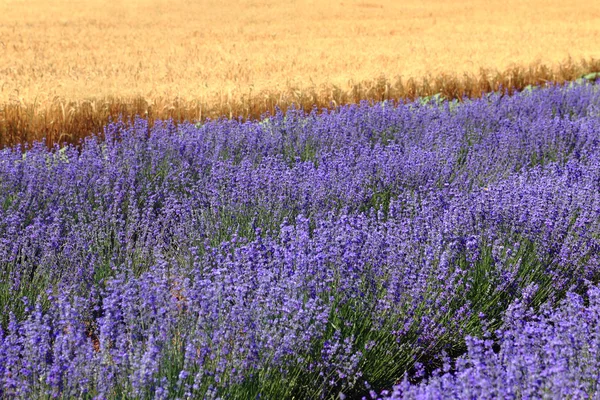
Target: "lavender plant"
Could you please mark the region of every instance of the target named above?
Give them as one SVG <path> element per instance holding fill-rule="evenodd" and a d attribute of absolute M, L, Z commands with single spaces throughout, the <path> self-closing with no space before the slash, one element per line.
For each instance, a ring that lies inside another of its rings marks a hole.
<path fill-rule="evenodd" d="M 598 350 L 600 346 L 599 328 L 600 292 L 597 286 L 593 286 L 582 296 L 571 292 L 558 308 L 544 307 L 536 312 L 528 307 L 526 302 L 518 301 L 506 311 L 504 327 L 493 334 L 489 333 L 480 338 L 467 337 L 468 353 L 455 360 L 446 357 L 443 367 L 433 372 L 429 378 L 418 384 L 411 383 L 407 376 L 391 391 L 383 391 L 383 397 L 372 391 L 370 398 L 391 399 L 452 399 L 541 398 L 557 399 L 570 398 L 598 398 L 599 369 Z"/>
<path fill-rule="evenodd" d="M 600 93 L 594 84 L 534 89 L 511 97 L 498 94 L 460 104 L 429 102 L 348 106 L 322 113 L 291 111 L 256 122 L 221 120 L 202 125 L 157 123 L 151 130 L 144 119 L 108 124 L 103 139 L 89 137 L 79 146 L 49 149 L 43 144 L 0 151 L 0 398 L 329 398 L 360 395 L 392 386 L 416 366 L 435 371 L 442 353 L 453 359 L 472 352 L 473 339 L 503 328 L 520 298 L 544 316 L 568 293 L 585 293 L 585 282 L 598 282 L 600 245 Z"/>

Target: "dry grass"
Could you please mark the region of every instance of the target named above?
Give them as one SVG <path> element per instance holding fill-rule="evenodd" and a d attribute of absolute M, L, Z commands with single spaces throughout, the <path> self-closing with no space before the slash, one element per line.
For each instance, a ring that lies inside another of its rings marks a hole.
<path fill-rule="evenodd" d="M 399 1 L 240 1 L 99 1 L 0 0 L 0 146 L 45 137 L 50 141 L 74 141 L 91 131 L 98 131 L 110 116 L 140 114 L 155 118 L 195 119 L 220 116 L 257 117 L 278 105 L 285 109 L 292 102 L 307 108 L 352 102 L 364 99 L 384 99 L 443 93 L 448 97 L 472 95 L 502 86 L 519 88 L 531 83 L 572 79 L 600 68 L 600 2 L 594 0 L 558 1 L 539 0 L 433 1 L 411 0 Z"/>

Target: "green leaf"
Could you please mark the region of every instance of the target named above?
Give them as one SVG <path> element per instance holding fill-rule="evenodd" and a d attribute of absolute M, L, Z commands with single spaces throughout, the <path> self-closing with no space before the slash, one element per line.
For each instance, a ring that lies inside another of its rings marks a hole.
<path fill-rule="evenodd" d="M 583 76 L 582 78 L 588 80 L 594 80 L 598 78 L 600 78 L 600 72 L 592 72 L 594 73 L 590 73 Z"/>

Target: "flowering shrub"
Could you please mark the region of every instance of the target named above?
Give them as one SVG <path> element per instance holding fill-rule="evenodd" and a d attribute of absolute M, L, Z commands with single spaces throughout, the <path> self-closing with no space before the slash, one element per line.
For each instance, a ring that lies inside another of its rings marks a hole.
<path fill-rule="evenodd" d="M 413 385 L 406 378 L 388 394 L 384 395 L 386 399 L 455 399 L 468 398 L 487 399 L 510 398 L 596 398 L 599 394 L 598 390 L 600 365 L 598 354 L 600 347 L 600 289 L 593 285 L 584 296 L 571 293 L 557 311 L 545 306 L 537 316 L 521 302 L 516 303 L 506 312 L 504 328 L 495 333 L 497 343 L 489 338 L 467 337 L 468 353 L 454 362 L 450 359 L 424 383 Z"/>
<path fill-rule="evenodd" d="M 475 345 L 486 333 L 504 329 L 518 302 L 544 314 L 571 292 L 584 293 L 585 282 L 597 282 L 600 275 L 600 94 L 595 85 L 587 84 L 536 90 L 510 97 L 497 94 L 463 103 L 361 104 L 319 114 L 291 111 L 260 122 L 214 121 L 203 125 L 160 123 L 150 130 L 146 121 L 114 122 L 105 128 L 106 141 L 88 137 L 81 146 L 49 150 L 41 143 L 25 151 L 5 148 L 0 154 L 0 397 L 33 398 L 321 398 L 358 395 L 390 387 L 421 364 L 425 372 L 434 370 L 445 353 L 452 361 L 463 354 L 476 360 Z M 515 381 L 515 390 L 537 390 L 522 381 Z M 400 393 L 418 393 L 409 383 L 399 388 Z M 562 377 L 580 388 L 570 372 Z M 467 364 L 454 368 L 466 372 Z"/>

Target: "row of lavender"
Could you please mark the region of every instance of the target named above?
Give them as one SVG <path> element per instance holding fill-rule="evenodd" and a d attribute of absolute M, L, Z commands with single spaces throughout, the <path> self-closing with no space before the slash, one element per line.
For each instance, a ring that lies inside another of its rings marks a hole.
<path fill-rule="evenodd" d="M 199 125 L 158 124 L 151 129 L 142 118 L 132 124 L 114 123 L 105 128 L 106 141 L 89 137 L 80 148 L 47 149 L 42 143 L 24 152 L 5 148 L 0 156 L 0 397 L 117 398 L 324 398 L 342 394 L 354 396 L 387 387 L 423 368 L 428 372 L 472 349 L 464 338 L 490 336 L 490 343 L 506 345 L 502 330 L 516 300 L 535 310 L 558 302 L 568 291 L 582 293 L 600 277 L 600 94 L 595 85 L 541 89 L 511 97 L 496 94 L 462 104 L 389 104 L 350 106 L 320 114 L 291 111 L 260 122 L 217 121 Z M 415 394 L 424 387 L 406 381 L 397 391 Z M 595 380 L 582 390 L 595 390 Z"/>
<path fill-rule="evenodd" d="M 369 398 L 394 400 L 407 399 L 513 399 L 517 398 L 586 399 L 598 397 L 600 377 L 600 290 L 597 286 L 591 286 L 583 296 L 570 292 L 564 302 L 556 309 L 544 307 L 536 313 L 521 301 L 515 302 L 505 315 L 505 325 L 493 335 L 488 331 L 481 338 L 467 337 L 468 353 L 456 360 L 444 356 L 443 366 L 432 373 L 427 380 L 418 385 L 412 384 L 406 377 L 391 391 L 384 391 L 380 397 L 375 391 L 371 391 Z M 423 374 L 421 366 L 419 373 Z"/>

